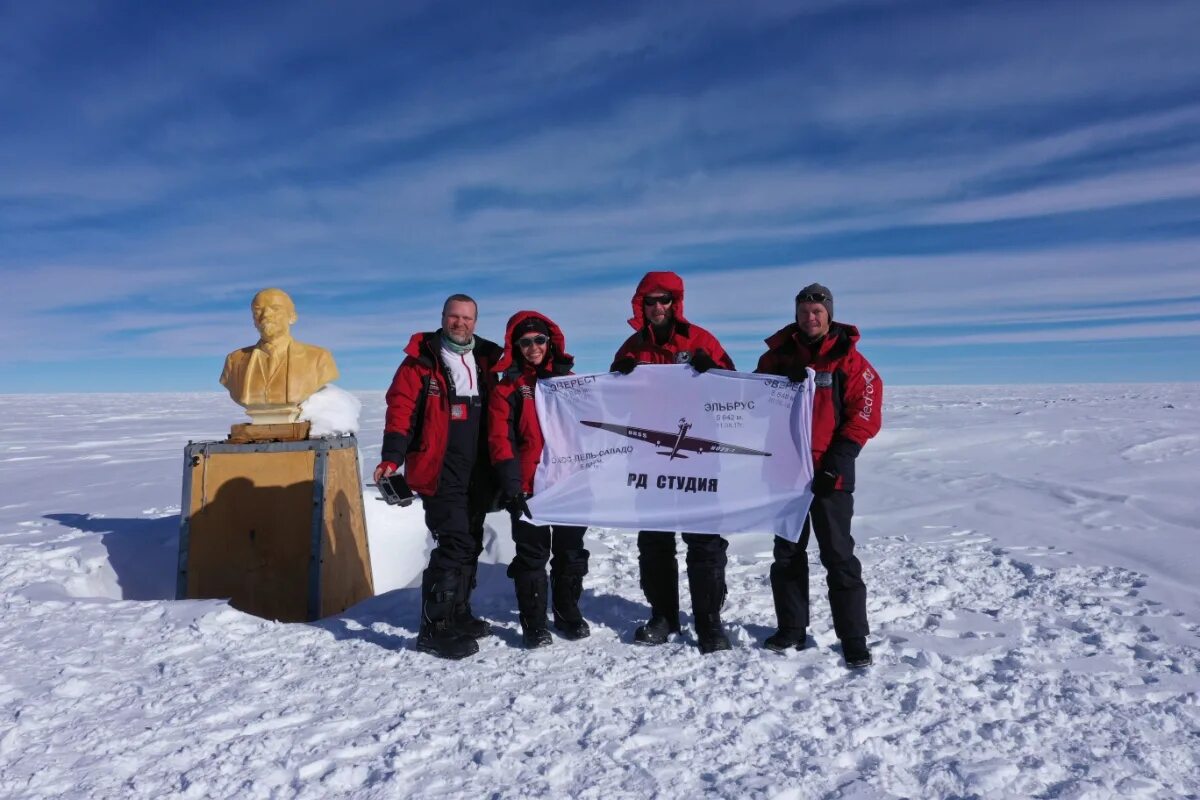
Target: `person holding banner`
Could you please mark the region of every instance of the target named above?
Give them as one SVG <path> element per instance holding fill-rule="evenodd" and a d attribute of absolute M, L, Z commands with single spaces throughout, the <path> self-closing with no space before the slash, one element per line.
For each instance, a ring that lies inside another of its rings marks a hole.
<path fill-rule="evenodd" d="M 426 524 L 436 543 L 422 577 L 422 614 L 416 649 L 441 657 L 456 659 L 478 653 L 477 639 L 490 635 L 490 625 L 472 614 L 470 603 L 482 542 L 485 515 L 492 501 L 491 474 L 486 451 L 486 403 L 494 365 L 503 352 L 499 345 L 474 335 L 478 305 L 468 295 L 456 294 L 445 300 L 440 330 L 413 334 L 388 392 L 381 460 L 374 473 L 375 482 L 397 474 L 400 464 L 404 464 L 404 477 L 411 489 L 422 497 Z"/>
<path fill-rule="evenodd" d="M 583 577 L 587 574 L 589 553 L 583 546 L 585 527 L 568 525 L 533 525 L 527 501 L 533 492 L 534 475 L 541 457 L 544 443 L 535 405 L 535 389 L 538 378 L 569 375 L 575 359 L 565 351 L 565 338 L 557 324 L 537 311 L 519 311 L 508 320 L 505 351 L 494 368 L 502 377 L 489 398 L 489 451 L 500 481 L 504 505 L 510 511 L 516 554 L 507 570 L 514 583 L 524 646 L 533 650 L 553 642 L 547 624 L 547 560 L 550 564 L 549 592 L 556 629 L 567 639 L 576 640 L 590 636 L 590 628 L 578 609 Z"/>
<path fill-rule="evenodd" d="M 632 298 L 633 316 L 627 321 L 636 330 L 617 350 L 610 370 L 628 375 L 638 364 L 689 364 L 701 373 L 715 367 L 733 370 L 733 362 L 714 335 L 684 317 L 684 283 L 674 272 L 648 272 L 641 280 Z M 722 627 L 720 613 L 726 594 L 725 575 L 728 541 L 719 535 L 683 532 L 681 537 L 687 546 L 687 572 L 699 649 L 704 653 L 730 649 L 731 645 Z M 666 643 L 669 634 L 680 632 L 678 571 L 675 534 L 669 531 L 640 531 L 638 537 L 640 584 L 651 607 L 650 620 L 635 631 L 635 643 L 648 645 Z"/>
<path fill-rule="evenodd" d="M 826 568 L 828 593 L 835 631 L 841 642 L 844 661 L 849 668 L 865 668 L 873 662 L 867 644 L 866 590 L 851 534 L 856 458 L 863 447 L 880 429 L 884 385 L 871 364 L 856 350 L 860 336 L 856 327 L 833 321 L 833 295 L 827 287 L 814 282 L 800 291 L 795 298 L 795 320 L 765 340 L 769 350 L 761 356 L 755 372 L 785 376 L 793 382 L 805 380 L 807 366 L 816 372 L 812 425 L 813 501 L 798 544 L 776 536 L 770 578 L 779 629 L 764 641 L 765 648 L 779 652 L 806 647 L 809 612 L 807 547 L 810 534 L 815 533 L 822 565 Z"/>

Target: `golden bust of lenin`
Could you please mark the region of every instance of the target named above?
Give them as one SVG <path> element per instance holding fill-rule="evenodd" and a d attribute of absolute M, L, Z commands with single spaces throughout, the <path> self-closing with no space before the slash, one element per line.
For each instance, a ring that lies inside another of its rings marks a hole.
<path fill-rule="evenodd" d="M 220 381 L 228 390 L 232 399 L 244 408 L 254 423 L 265 424 L 295 421 L 299 414 L 299 404 L 339 375 L 332 354 L 323 348 L 295 341 L 290 334 L 290 326 L 298 320 L 293 302 L 285 292 L 276 287 L 260 290 L 253 298 L 251 308 L 255 326 L 261 336 L 257 344 L 228 353 Z"/>

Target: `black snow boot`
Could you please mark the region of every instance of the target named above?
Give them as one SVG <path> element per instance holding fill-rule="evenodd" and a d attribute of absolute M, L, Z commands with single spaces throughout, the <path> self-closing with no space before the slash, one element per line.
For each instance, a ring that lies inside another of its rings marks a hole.
<path fill-rule="evenodd" d="M 726 592 L 723 567 L 704 566 L 688 568 L 688 577 L 693 609 L 694 622 L 700 651 L 705 654 L 732 649 L 731 645 L 724 631 L 720 615 Z"/>
<path fill-rule="evenodd" d="M 513 577 L 517 597 L 523 644 L 528 649 L 536 649 L 553 643 L 548 627 L 546 611 L 547 601 L 547 580 L 544 571 L 518 573 Z"/>
<path fill-rule="evenodd" d="M 651 606 L 651 616 L 648 622 L 635 630 L 634 643 L 649 645 L 659 645 L 665 643 L 670 633 L 680 633 L 678 587 L 678 566 L 673 552 L 668 559 L 640 559 L 640 583 L 644 593 Z"/>
<path fill-rule="evenodd" d="M 436 572 L 426 569 L 422 580 L 422 618 L 416 646 L 418 651 L 449 659 L 460 659 L 478 653 L 478 645 L 474 639 L 463 635 L 454 627 L 452 619 L 460 576 L 455 572 L 444 571 Z"/>
<path fill-rule="evenodd" d="M 807 639 L 806 629 L 785 628 L 781 627 L 764 641 L 763 645 L 765 649 L 781 653 L 791 649 L 802 650 L 806 647 Z"/>
<path fill-rule="evenodd" d="M 646 645 L 659 645 L 666 642 L 670 634 L 681 632 L 677 613 L 672 617 L 652 612 L 649 621 L 635 630 L 634 643 Z"/>
<path fill-rule="evenodd" d="M 588 637 L 590 633 L 590 627 L 579 610 L 578 603 L 582 593 L 583 574 L 556 574 L 552 574 L 552 598 L 554 627 L 567 640 L 576 640 Z"/>
<path fill-rule="evenodd" d="M 460 572 L 459 592 L 454 611 L 453 624 L 461 633 L 474 639 L 481 639 L 492 635 L 491 627 L 486 621 L 474 616 L 470 602 L 471 595 L 477 584 L 476 578 L 478 565 L 477 562 L 463 567 Z"/>
<path fill-rule="evenodd" d="M 844 660 L 847 667 L 851 669 L 861 669 L 871 666 L 873 662 L 871 654 L 866 644 L 865 637 L 844 638 L 841 643 Z"/>
<path fill-rule="evenodd" d="M 702 654 L 731 650 L 731 644 L 723 629 L 722 621 L 719 614 L 710 614 L 695 617 L 695 625 L 699 649 Z"/>

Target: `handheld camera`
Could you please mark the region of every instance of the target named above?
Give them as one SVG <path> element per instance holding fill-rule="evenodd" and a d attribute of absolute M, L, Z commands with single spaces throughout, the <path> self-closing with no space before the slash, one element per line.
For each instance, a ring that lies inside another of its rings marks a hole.
<path fill-rule="evenodd" d="M 384 500 L 390 505 L 408 506 L 413 502 L 414 496 L 402 474 L 396 473 L 388 477 L 383 478 L 376 484 Z"/>

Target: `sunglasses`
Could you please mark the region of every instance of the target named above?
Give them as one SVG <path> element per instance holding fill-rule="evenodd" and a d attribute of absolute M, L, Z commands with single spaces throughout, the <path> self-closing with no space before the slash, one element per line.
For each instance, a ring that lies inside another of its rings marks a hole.
<path fill-rule="evenodd" d="M 828 302 L 831 298 L 825 294 L 819 293 L 808 293 L 799 295 L 796 299 L 797 302 L 814 303 L 823 303 Z"/>
<path fill-rule="evenodd" d="M 644 306 L 648 307 L 652 307 L 656 305 L 661 305 L 668 308 L 673 302 L 673 297 L 669 295 L 656 295 L 654 296 L 645 296 L 643 302 Z"/>
<path fill-rule="evenodd" d="M 543 346 L 550 340 L 546 335 L 538 334 L 537 335 L 522 337 L 517 341 L 517 345 L 522 348 L 525 348 L 537 345 L 538 346 Z"/>

